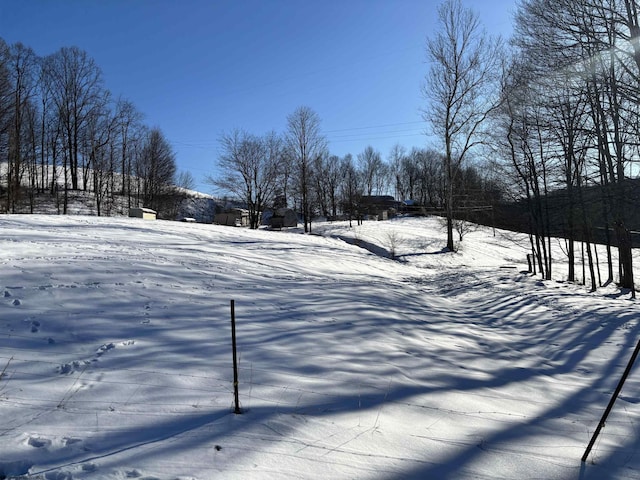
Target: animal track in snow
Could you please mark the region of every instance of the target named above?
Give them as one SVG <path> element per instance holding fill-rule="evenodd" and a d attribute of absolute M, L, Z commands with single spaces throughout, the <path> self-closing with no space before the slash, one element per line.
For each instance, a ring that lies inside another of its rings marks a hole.
<path fill-rule="evenodd" d="M 150 318 L 149 318 L 151 306 L 152 305 L 148 302 L 146 302 L 144 308 L 144 314 L 143 312 L 144 317 L 143 320 L 140 321 L 141 324 L 149 324 L 150 322 Z"/>
<path fill-rule="evenodd" d="M 82 369 L 83 370 L 93 363 L 98 361 L 104 354 L 116 348 L 117 344 L 113 342 L 109 342 L 101 345 L 95 352 L 94 356 L 90 360 L 74 361 L 63 364 L 57 367 L 57 371 L 61 374 L 71 374 L 78 370 Z M 135 340 L 126 340 L 118 343 L 119 346 L 129 346 L 135 344 Z M 48 343 L 52 343 L 51 339 Z"/>
<path fill-rule="evenodd" d="M 64 444 L 65 446 L 69 446 L 81 442 L 82 440 L 78 438 L 69 437 L 65 437 L 64 440 Z"/>
<path fill-rule="evenodd" d="M 69 374 L 73 373 L 78 370 L 82 367 L 87 368 L 85 367 L 91 363 L 87 361 L 80 362 L 82 361 L 74 361 L 67 363 L 63 364 L 57 367 L 58 372 L 61 374 Z"/>
<path fill-rule="evenodd" d="M 95 472 L 98 468 L 98 466 L 94 463 L 89 462 L 82 465 L 82 471 L 87 472 Z"/>
<path fill-rule="evenodd" d="M 116 344 L 112 343 L 107 343 L 109 344 L 104 344 L 100 347 L 98 349 L 96 352 L 96 357 L 100 357 L 101 356 L 108 351 L 114 349 Z"/>

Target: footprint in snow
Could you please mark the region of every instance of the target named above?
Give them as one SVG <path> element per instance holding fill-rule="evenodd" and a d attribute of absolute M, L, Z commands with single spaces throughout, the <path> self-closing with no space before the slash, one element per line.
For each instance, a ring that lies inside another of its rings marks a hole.
<path fill-rule="evenodd" d="M 91 363 L 86 361 L 82 362 L 78 361 L 67 363 L 61 365 L 57 367 L 57 371 L 61 374 L 71 374 L 78 370 L 86 368 Z"/>
<path fill-rule="evenodd" d="M 45 438 L 39 437 L 29 437 L 27 444 L 33 447 L 38 448 L 48 447 L 52 444 L 51 440 Z"/>
<path fill-rule="evenodd" d="M 109 344 L 104 344 L 100 347 L 98 349 L 96 352 L 96 356 L 99 357 L 103 355 L 106 352 L 110 350 L 115 348 L 115 344 L 113 343 L 107 343 Z"/>
<path fill-rule="evenodd" d="M 81 442 L 82 440 L 79 438 L 70 437 L 66 437 L 63 439 L 64 441 L 65 446 L 68 446 L 76 444 Z"/>

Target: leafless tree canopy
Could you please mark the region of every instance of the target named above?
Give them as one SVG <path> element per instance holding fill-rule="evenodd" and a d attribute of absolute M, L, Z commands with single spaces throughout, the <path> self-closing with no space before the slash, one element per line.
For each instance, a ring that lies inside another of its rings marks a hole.
<path fill-rule="evenodd" d="M 579 239 L 586 243 L 583 278 L 590 277 L 592 290 L 597 287 L 592 244 L 595 240 L 606 243 L 609 268 L 606 282 L 612 282 L 614 276 L 611 247 L 615 243 L 619 251 L 619 283 L 626 288 L 634 288 L 630 237 L 628 225 L 628 205 L 629 178 L 638 175 L 633 166 L 638 154 L 638 132 L 640 61 L 638 18 L 638 3 L 632 0 L 522 0 L 516 16 L 513 59 L 505 73 L 503 83 L 503 102 L 500 118 L 496 123 L 496 141 L 504 146 L 505 158 L 509 158 L 515 184 L 519 185 L 529 205 L 532 235 L 532 251 L 543 274 L 550 279 L 552 265 L 549 242 L 561 221 L 569 263 L 568 279 L 575 282 L 579 275 L 574 244 Z"/>
<path fill-rule="evenodd" d="M 175 157 L 159 129 L 148 131 L 142 123 L 142 115 L 131 102 L 121 98 L 115 100 L 105 87 L 102 72 L 93 59 L 84 51 L 76 47 L 64 47 L 46 57 L 40 57 L 30 48 L 20 43 L 8 45 L 0 39 L 0 152 L 2 164 L 0 182 L 1 210 L 11 212 L 34 211 L 37 202 L 52 197 L 60 213 L 66 213 L 70 195 L 92 192 L 97 215 L 108 214 L 146 202 L 156 203 L 160 189 L 166 198 L 167 186 L 173 182 L 172 173 L 175 169 Z M 134 174 L 144 172 L 152 177 L 134 179 Z M 159 166 L 148 166 L 159 159 Z M 165 182 L 161 189 L 158 182 Z"/>
<path fill-rule="evenodd" d="M 327 142 L 320 128 L 320 119 L 317 113 L 309 107 L 303 106 L 298 108 L 287 117 L 287 130 L 285 139 L 289 157 L 292 162 L 294 175 L 296 182 L 297 194 L 299 198 L 302 212 L 305 232 L 309 232 L 311 228 L 312 206 L 311 188 L 313 183 L 312 177 L 314 173 L 313 165 L 316 160 L 327 154 Z"/>
<path fill-rule="evenodd" d="M 239 199 L 243 200 L 249 211 L 249 219 L 250 227 L 256 229 L 260 224 L 260 217 L 265 207 L 272 207 L 275 201 L 275 197 L 283 177 L 282 172 L 285 159 L 282 139 L 273 131 L 261 137 L 250 134 L 242 130 L 235 130 L 231 133 L 225 134 L 220 139 L 221 154 L 218 159 L 218 176 L 208 179 L 220 192 L 229 193 Z"/>
<path fill-rule="evenodd" d="M 424 111 L 424 118 L 429 122 L 433 134 L 444 149 L 444 169 L 447 192 L 445 202 L 447 221 L 447 249 L 454 251 L 453 228 L 453 217 L 455 208 L 454 183 L 461 166 L 473 149 L 485 141 L 484 128 L 487 124 L 487 118 L 498 106 L 496 84 L 499 77 L 501 60 L 500 51 L 500 41 L 491 37 L 482 29 L 477 14 L 462 5 L 461 0 L 446 0 L 439 8 L 439 29 L 427 40 L 427 53 L 430 66 L 423 92 L 429 103 Z"/>

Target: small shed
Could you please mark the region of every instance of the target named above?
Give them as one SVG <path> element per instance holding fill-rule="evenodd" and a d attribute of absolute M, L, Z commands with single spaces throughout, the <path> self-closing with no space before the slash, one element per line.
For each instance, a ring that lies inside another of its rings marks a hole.
<path fill-rule="evenodd" d="M 215 224 L 230 226 L 249 226 L 249 215 L 247 210 L 241 209 L 233 209 L 225 213 L 220 213 L 215 215 L 214 220 Z"/>
<path fill-rule="evenodd" d="M 129 217 L 140 218 L 147 220 L 156 220 L 157 216 L 157 212 L 151 209 L 147 208 L 138 207 L 136 208 L 129 208 Z"/>

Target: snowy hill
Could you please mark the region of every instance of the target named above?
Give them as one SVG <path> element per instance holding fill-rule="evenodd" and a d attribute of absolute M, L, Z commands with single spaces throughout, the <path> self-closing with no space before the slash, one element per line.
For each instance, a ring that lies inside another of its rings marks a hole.
<path fill-rule="evenodd" d="M 0 215 L 0 420 L 1 426 L 0 477 L 47 479 L 285 479 L 640 479 L 640 371 L 634 369 L 586 464 L 579 461 L 640 335 L 638 303 L 611 287 L 589 294 L 584 287 L 555 281 L 544 282 L 523 272 L 528 239 L 520 235 L 482 228 L 467 235 L 458 253 L 442 253 L 443 235 L 435 218 L 369 223 L 351 230 L 343 223 L 313 225 L 317 235 L 184 223 L 117 218 Z M 229 303 L 235 299 L 240 369 L 239 394 L 243 414 L 234 416 Z M 366 244 L 377 255 L 355 245 Z"/>

